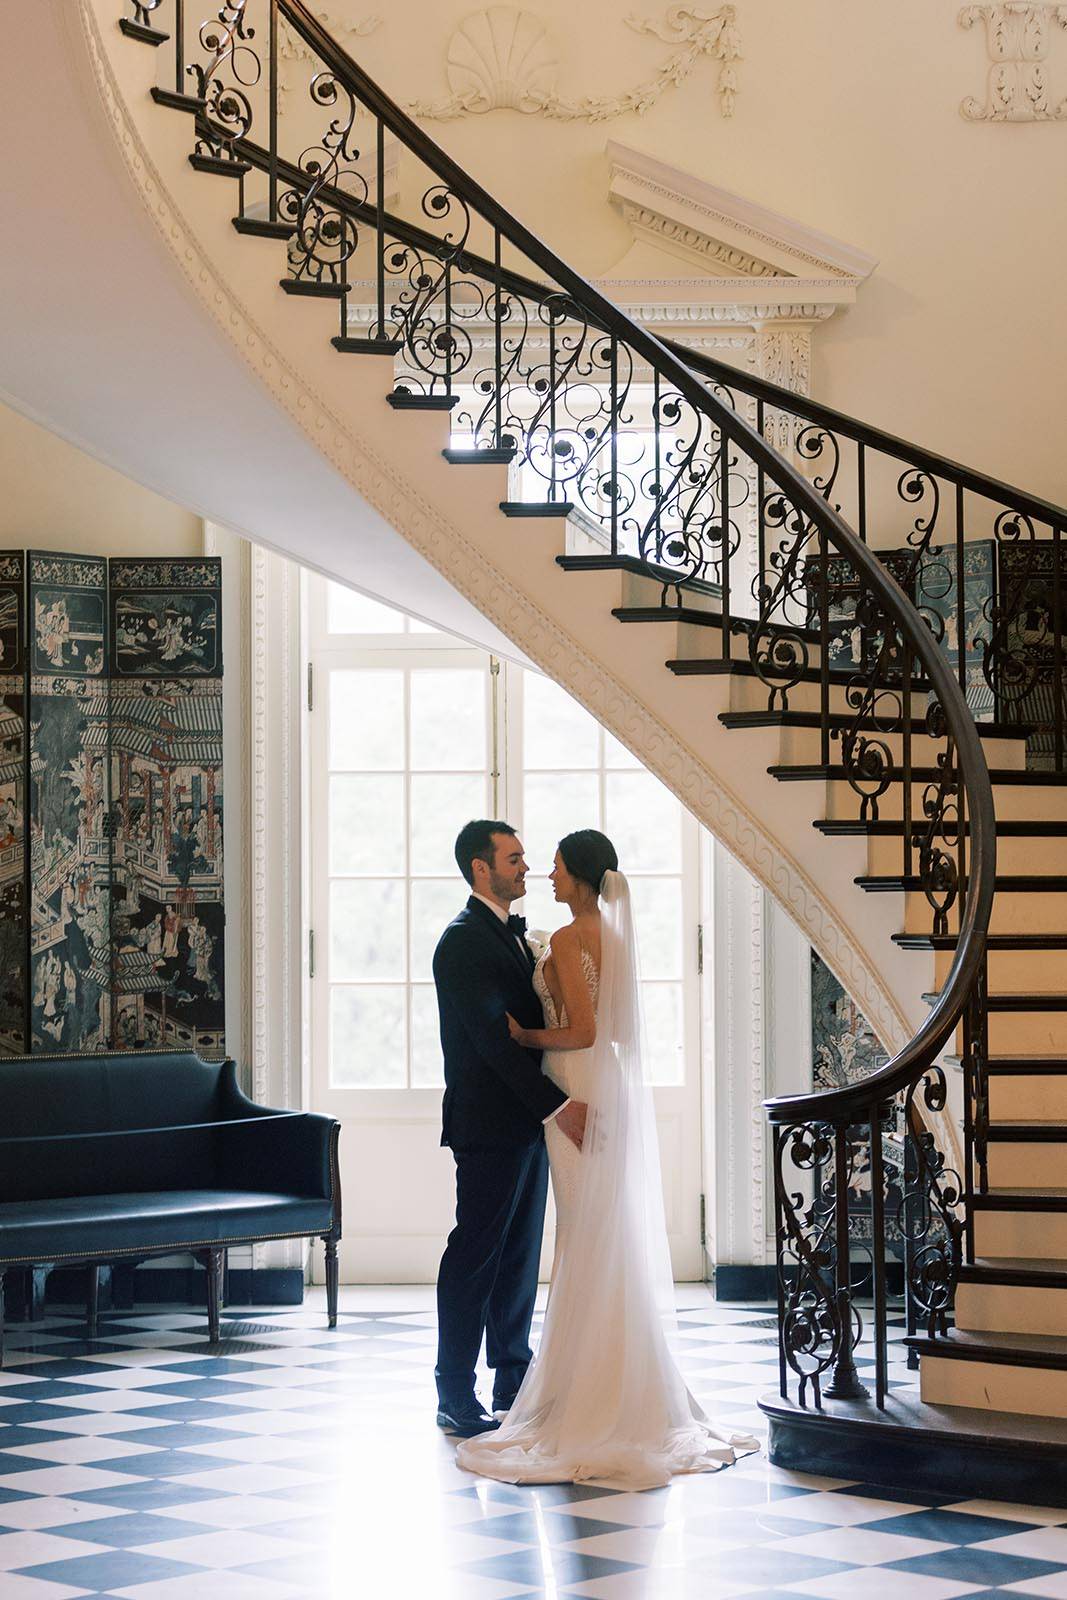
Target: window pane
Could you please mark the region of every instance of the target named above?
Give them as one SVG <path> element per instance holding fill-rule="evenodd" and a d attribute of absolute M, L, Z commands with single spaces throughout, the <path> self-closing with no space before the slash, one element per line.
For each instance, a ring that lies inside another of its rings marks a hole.
<path fill-rule="evenodd" d="M 331 874 L 362 874 L 378 872 L 395 864 L 397 871 L 403 871 L 405 831 L 403 778 L 399 775 L 359 774 L 332 774 L 329 786 L 329 824 L 330 870 Z"/>
<path fill-rule="evenodd" d="M 545 876 L 551 869 L 559 839 L 575 829 L 599 826 L 598 779 L 593 773 L 564 773 L 547 775 L 526 774 L 524 788 L 524 827 L 522 836 L 527 860 L 532 871 Z"/>
<path fill-rule="evenodd" d="M 330 1083 L 333 1088 L 405 1087 L 406 1037 L 403 986 L 388 986 L 332 987 L 330 991 Z"/>
<path fill-rule="evenodd" d="M 333 983 L 405 979 L 404 920 L 404 882 L 393 879 L 334 880 L 330 886 L 330 954 L 329 977 Z"/>
<path fill-rule="evenodd" d="M 467 770 L 472 769 L 484 770 L 486 749 L 486 676 L 482 671 L 459 669 L 427 669 L 413 671 L 411 675 L 411 764 L 413 769 Z"/>
<path fill-rule="evenodd" d="M 364 596 L 336 582 L 327 581 L 327 628 L 330 633 L 401 633 L 404 629 L 404 617 L 402 613 Z"/>
<path fill-rule="evenodd" d="M 524 761 L 527 768 L 587 768 L 597 766 L 599 726 L 593 717 L 555 682 L 538 674 L 525 672 L 523 682 Z"/>
<path fill-rule="evenodd" d="M 465 905 L 469 891 L 457 872 L 451 879 L 413 880 L 411 887 L 411 953 L 410 976 L 412 981 L 432 981 L 432 954 L 444 929 Z"/>
<path fill-rule="evenodd" d="M 630 880 L 635 928 L 640 958 L 640 969 L 643 977 L 680 979 L 682 975 L 682 944 L 681 885 L 678 879 L 635 879 Z"/>
<path fill-rule="evenodd" d="M 652 774 L 642 771 L 630 773 L 610 773 L 606 780 L 606 830 L 616 848 L 623 873 L 678 871 L 681 864 L 681 804 Z"/>
<path fill-rule="evenodd" d="M 641 769 L 641 762 L 613 736 L 605 731 L 604 736 L 604 764 L 607 769 L 618 768 Z"/>
<path fill-rule="evenodd" d="M 438 1009 L 434 987 L 420 984 L 411 988 L 411 1032 L 412 1086 L 440 1087 L 444 1082 L 443 1060 L 440 1043 Z"/>
<path fill-rule="evenodd" d="M 404 763 L 404 745 L 403 672 L 399 670 L 338 670 L 330 672 L 329 689 L 330 742 L 329 757 L 331 768 L 361 770 L 403 769 Z"/>
<path fill-rule="evenodd" d="M 645 1030 L 645 1075 L 648 1082 L 660 1085 L 681 1085 L 684 1080 L 682 985 L 677 984 L 643 983 L 641 987 Z"/>
<path fill-rule="evenodd" d="M 412 777 L 410 791 L 411 817 L 411 872 L 422 874 L 456 873 L 457 890 L 465 887 L 459 877 L 454 854 L 456 836 L 467 821 L 481 817 L 486 813 L 488 787 L 485 772 L 460 775 L 442 774 Z"/>

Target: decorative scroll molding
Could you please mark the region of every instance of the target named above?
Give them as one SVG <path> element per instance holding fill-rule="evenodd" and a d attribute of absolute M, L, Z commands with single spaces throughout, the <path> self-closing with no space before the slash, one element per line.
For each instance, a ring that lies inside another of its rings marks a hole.
<path fill-rule="evenodd" d="M 811 372 L 811 330 L 806 326 L 764 327 L 756 336 L 757 371 L 760 377 L 802 395 L 810 394 Z M 799 420 L 790 413 L 768 409 L 764 421 L 765 437 L 784 453 L 792 453 Z"/>
<path fill-rule="evenodd" d="M 407 109 L 424 119 L 449 120 L 505 108 L 554 120 L 599 122 L 649 110 L 667 90 L 687 79 L 703 56 L 719 61 L 718 96 L 723 117 L 732 116 L 738 87 L 737 63 L 742 59 L 735 6 L 726 4 L 715 9 L 695 4 L 672 4 L 662 17 L 640 18 L 632 14 L 623 19 L 634 32 L 654 37 L 674 47 L 652 76 L 618 94 L 572 96 L 560 93 L 555 86 L 559 57 L 546 25 L 534 12 L 502 3 L 470 15 L 456 28 L 446 48 L 445 73 L 450 93 L 440 99 L 411 101 Z"/>
<path fill-rule="evenodd" d="M 1034 122 L 1067 120 L 1067 100 L 1056 101 L 1051 94 L 1046 77 L 1045 67 L 1054 28 L 1067 29 L 1067 3 L 1033 3 L 1029 0 L 1009 0 L 1000 4 L 969 4 L 958 13 L 961 26 L 968 28 L 984 22 L 990 63 L 987 82 L 987 99 L 984 104 L 972 96 L 963 100 L 960 110 L 966 120 L 976 121 Z"/>
<path fill-rule="evenodd" d="M 329 462 L 399 533 L 538 666 L 564 687 L 654 772 L 785 908 L 862 1007 L 888 1050 L 899 1051 L 911 1034 L 907 1018 L 864 947 L 807 870 L 713 770 L 699 760 L 677 734 L 483 555 L 464 533 L 318 396 L 279 351 L 216 267 L 168 189 L 115 78 L 90 0 L 80 0 L 79 10 L 91 70 L 128 176 L 165 244 L 222 337 L 232 341 L 250 372 Z"/>

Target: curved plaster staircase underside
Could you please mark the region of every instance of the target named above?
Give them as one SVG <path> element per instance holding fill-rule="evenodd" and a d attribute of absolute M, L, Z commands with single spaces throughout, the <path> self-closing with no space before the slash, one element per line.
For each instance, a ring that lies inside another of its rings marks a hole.
<path fill-rule="evenodd" d="M 582 547 L 580 534 L 558 519 L 505 520 L 498 507 L 508 497 L 507 466 L 455 467 L 443 459 L 447 414 L 396 411 L 385 403 L 392 375 L 379 357 L 339 358 L 332 348 L 333 306 L 283 294 L 284 246 L 236 233 L 232 185 L 190 167 L 188 119 L 151 101 L 155 55 L 117 31 L 114 0 L 43 0 L 20 15 L 20 49 L 0 61 L 8 137 L 5 215 L 20 217 L 26 246 L 0 257 L 0 294 L 17 311 L 0 330 L 0 387 L 14 406 L 135 479 L 211 519 L 508 656 L 532 660 L 580 700 L 657 775 L 781 903 L 845 985 L 889 1050 L 899 1049 L 923 1018 L 923 960 L 891 941 L 901 924 L 897 895 L 867 895 L 855 880 L 869 869 L 866 838 L 827 837 L 812 822 L 841 813 L 841 785 L 779 783 L 767 769 L 801 750 L 805 731 L 767 726 L 732 738 L 718 715 L 753 707 L 752 684 L 732 675 L 671 672 L 667 660 L 701 655 L 700 625 L 620 626 L 612 611 L 644 600 L 640 580 L 610 569 L 563 576 L 556 557 Z M 39 84 L 46 81 L 52 164 L 41 171 Z M 994 768 L 1022 764 L 1017 741 L 988 752 Z"/>

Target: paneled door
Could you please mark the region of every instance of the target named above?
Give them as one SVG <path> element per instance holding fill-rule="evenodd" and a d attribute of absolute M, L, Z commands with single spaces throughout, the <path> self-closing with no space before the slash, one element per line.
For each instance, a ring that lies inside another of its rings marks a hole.
<path fill-rule="evenodd" d="M 340 1151 L 344 1206 L 341 1276 L 347 1282 L 432 1282 L 453 1216 L 453 1163 L 439 1144 L 442 1071 L 431 963 L 437 937 L 468 896 L 452 854 L 456 832 L 471 816 L 505 816 L 521 831 L 532 871 L 524 910 L 531 927 L 552 931 L 568 914 L 552 901 L 547 879 L 558 837 L 578 826 L 601 827 L 613 837 L 631 881 L 643 961 L 643 991 L 672 1256 L 676 1277 L 700 1277 L 700 1051 L 696 959 L 698 907 L 698 827 L 675 799 L 565 693 L 537 673 L 500 665 L 485 653 L 317 578 L 309 583 L 309 894 L 310 1104 L 343 1122 Z M 542 1268 L 551 1266 L 551 1207 Z"/>

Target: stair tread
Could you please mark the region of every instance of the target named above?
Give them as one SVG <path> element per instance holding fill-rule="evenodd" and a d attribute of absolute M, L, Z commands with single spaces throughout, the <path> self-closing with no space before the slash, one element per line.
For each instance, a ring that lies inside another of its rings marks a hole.
<path fill-rule="evenodd" d="M 848 780 L 849 772 L 843 764 L 777 764 L 768 768 L 769 774 L 782 781 L 823 781 Z M 1067 773 L 989 768 L 989 776 L 993 785 L 1026 785 L 1036 787 L 1062 787 L 1067 785 Z M 939 781 L 943 775 L 938 768 L 913 765 L 911 776 L 913 783 Z M 900 782 L 903 777 L 903 769 L 895 767 L 886 770 L 889 782 Z"/>
<path fill-rule="evenodd" d="M 903 837 L 903 819 L 881 819 L 874 821 L 823 818 L 813 821 L 813 827 L 830 836 L 868 836 Z M 1020 837 L 1067 837 L 1067 820 L 997 820 L 997 838 Z M 970 833 L 969 822 L 965 832 Z"/>
<path fill-rule="evenodd" d="M 1007 951 L 1012 950 L 1029 951 L 1067 949 L 1067 932 L 1033 934 L 987 934 L 987 950 L 994 951 Z M 932 935 L 898 933 L 891 936 L 893 942 L 906 949 L 953 950 L 959 941 L 956 934 Z"/>
<path fill-rule="evenodd" d="M 1031 1119 L 1015 1121 L 1000 1118 L 987 1129 L 987 1137 L 994 1142 L 1054 1142 L 1067 1141 L 1067 1124 L 1060 1122 L 1035 1122 Z"/>
<path fill-rule="evenodd" d="M 1045 1366 L 1054 1369 L 1067 1369 L 1067 1336 L 1043 1334 L 1007 1333 L 953 1329 L 947 1335 L 935 1338 L 920 1334 L 908 1337 L 902 1342 L 924 1355 L 946 1358 L 989 1359 L 1000 1364 L 1013 1364 L 1011 1358 L 1027 1358 L 1018 1364 Z"/>
<path fill-rule="evenodd" d="M 1067 1211 L 1067 1188 L 1041 1186 L 1027 1189 L 1009 1189 L 991 1188 L 984 1193 L 976 1193 L 973 1198 L 974 1210 L 997 1211 L 1023 1210 L 1057 1212 Z"/>
<path fill-rule="evenodd" d="M 977 1257 L 973 1263 L 965 1264 L 960 1270 L 961 1281 L 980 1280 L 995 1274 L 1017 1277 L 1021 1280 L 1037 1277 L 1054 1277 L 1062 1279 L 1067 1287 L 1067 1260 L 1056 1258 L 1015 1258 Z"/>
<path fill-rule="evenodd" d="M 768 727 L 790 727 L 817 729 L 822 728 L 822 717 L 820 711 L 757 710 L 753 711 L 729 711 L 720 713 L 719 719 L 727 728 Z M 1031 730 L 1020 724 L 987 722 L 974 724 L 981 737 L 999 739 L 1028 739 Z M 863 718 L 857 723 L 854 712 L 830 712 L 827 719 L 830 729 L 848 730 L 853 727 L 863 729 L 882 728 L 874 717 Z M 911 733 L 921 737 L 928 736 L 924 717 L 911 717 Z M 890 736 L 899 734 L 901 729 L 894 727 L 884 731 Z"/>
<path fill-rule="evenodd" d="M 1000 892 L 1067 892 L 1067 874 L 1001 874 L 997 873 L 995 880 L 996 890 Z M 887 874 L 881 875 L 861 874 L 853 880 L 858 886 L 871 891 L 918 890 L 923 887 L 919 874 Z"/>
<path fill-rule="evenodd" d="M 990 1056 L 987 1063 L 988 1071 L 994 1074 L 1013 1075 L 1025 1075 L 1029 1073 L 1050 1074 L 1067 1073 L 1067 1058 L 1050 1057 Z"/>

